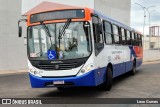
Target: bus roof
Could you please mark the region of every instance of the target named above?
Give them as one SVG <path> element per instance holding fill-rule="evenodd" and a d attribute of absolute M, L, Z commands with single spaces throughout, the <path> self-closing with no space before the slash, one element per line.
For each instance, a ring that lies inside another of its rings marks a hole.
<path fill-rule="evenodd" d="M 124 24 L 122 24 L 122 23 L 115 20 L 105 15 L 104 15 L 97 11 L 89 8 L 85 8 L 73 6 L 56 3 L 50 2 L 48 2 L 45 1 L 41 3 L 30 10 L 23 15 L 29 15 L 38 13 L 50 11 L 54 10 L 58 10 L 73 9 L 85 9 L 90 10 L 90 13 L 92 13 L 96 14 L 101 17 L 101 18 L 106 20 L 121 27 L 137 33 L 138 33 L 142 34 L 140 32 Z"/>

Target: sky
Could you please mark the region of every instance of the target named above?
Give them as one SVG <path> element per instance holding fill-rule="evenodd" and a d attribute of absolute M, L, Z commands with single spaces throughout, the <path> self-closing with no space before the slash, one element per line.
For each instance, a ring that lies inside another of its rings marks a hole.
<path fill-rule="evenodd" d="M 144 17 L 144 10 L 138 5 L 134 3 L 137 3 L 147 8 L 150 7 L 148 10 L 151 14 L 150 17 L 150 26 L 153 26 L 160 25 L 160 0 L 130 0 L 132 1 L 131 4 L 131 27 L 132 27 L 142 32 L 143 33 Z M 143 34 L 148 35 L 149 33 L 149 14 L 150 13 L 146 12 L 145 25 L 145 33 Z"/>

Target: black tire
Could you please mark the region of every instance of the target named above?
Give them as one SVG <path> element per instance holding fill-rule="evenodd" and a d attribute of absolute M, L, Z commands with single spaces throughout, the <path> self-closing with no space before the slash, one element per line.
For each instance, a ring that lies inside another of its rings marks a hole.
<path fill-rule="evenodd" d="M 107 67 L 106 76 L 106 81 L 102 84 L 100 86 L 101 89 L 107 91 L 111 90 L 112 86 L 113 76 L 112 75 L 112 71 L 110 67 Z"/>
<path fill-rule="evenodd" d="M 132 70 L 130 72 L 131 75 L 135 75 L 136 71 L 136 62 L 134 60 Z"/>
<path fill-rule="evenodd" d="M 64 90 L 64 87 L 57 87 L 57 90 L 61 91 Z"/>

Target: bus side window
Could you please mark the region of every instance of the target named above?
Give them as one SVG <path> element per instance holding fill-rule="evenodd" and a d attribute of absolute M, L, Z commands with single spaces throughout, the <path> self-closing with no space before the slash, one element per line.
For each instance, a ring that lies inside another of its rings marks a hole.
<path fill-rule="evenodd" d="M 122 39 L 122 45 L 126 45 L 126 42 L 125 31 L 122 27 L 121 29 L 121 33 Z"/>
<path fill-rule="evenodd" d="M 111 28 L 112 30 L 111 25 L 110 23 L 105 21 L 104 23 L 104 27 L 105 39 L 105 43 L 108 44 L 112 44 L 113 43 L 112 36 L 112 32 Z"/>
<path fill-rule="evenodd" d="M 132 42 L 133 40 L 132 45 L 135 46 L 136 45 L 135 34 L 133 31 L 132 36 L 132 40 L 133 38 Z"/>
<path fill-rule="evenodd" d="M 116 44 L 120 44 L 120 39 L 118 27 L 119 26 L 113 25 L 113 29 L 114 39 L 114 43 Z"/>
<path fill-rule="evenodd" d="M 131 31 L 126 30 L 127 32 L 126 31 L 127 37 L 127 45 L 131 45 L 130 32 Z"/>
<path fill-rule="evenodd" d="M 139 46 L 139 34 L 137 34 L 137 46 Z"/>
<path fill-rule="evenodd" d="M 142 48 L 142 35 L 139 35 L 139 43 L 141 44 L 139 44 Z"/>
<path fill-rule="evenodd" d="M 103 39 L 102 30 L 102 26 L 101 22 L 99 18 L 95 16 L 92 16 L 93 28 L 94 38 L 95 48 L 95 52 L 96 56 L 99 54 L 104 47 Z"/>
<path fill-rule="evenodd" d="M 136 46 L 139 46 L 139 41 L 138 34 L 136 34 Z"/>
<path fill-rule="evenodd" d="M 136 33 L 134 33 L 134 46 L 137 46 L 137 42 Z"/>
<path fill-rule="evenodd" d="M 135 35 L 133 31 L 132 33 L 132 44 L 134 47 L 135 43 L 135 39 L 134 35 Z"/>

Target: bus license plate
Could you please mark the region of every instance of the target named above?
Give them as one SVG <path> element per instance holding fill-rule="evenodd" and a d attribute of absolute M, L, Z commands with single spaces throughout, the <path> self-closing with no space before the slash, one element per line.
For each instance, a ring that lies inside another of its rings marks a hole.
<path fill-rule="evenodd" d="M 64 81 L 54 81 L 53 84 L 55 85 L 64 84 Z"/>

